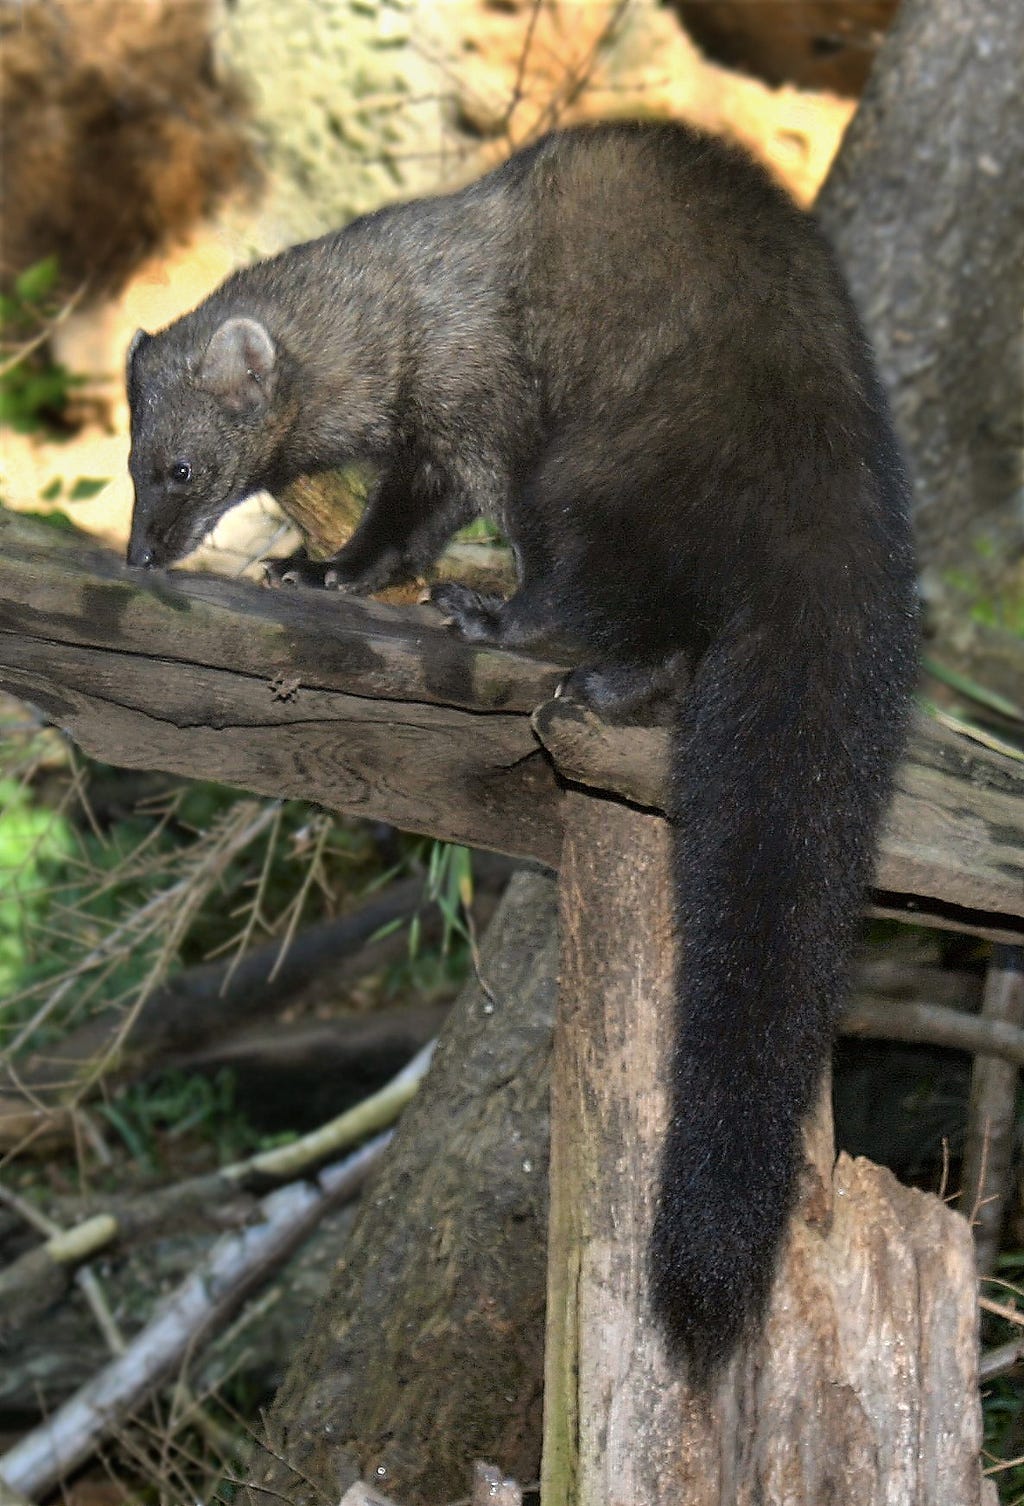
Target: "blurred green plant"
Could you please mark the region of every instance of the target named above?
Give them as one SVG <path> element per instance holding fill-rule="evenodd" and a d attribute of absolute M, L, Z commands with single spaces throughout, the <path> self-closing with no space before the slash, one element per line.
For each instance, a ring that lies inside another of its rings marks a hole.
<path fill-rule="evenodd" d="M 116 1133 L 137 1169 L 148 1174 L 166 1172 L 176 1153 L 176 1146 L 192 1135 L 214 1145 L 218 1164 L 228 1163 L 270 1146 L 270 1138 L 255 1130 L 235 1104 L 235 1076 L 227 1067 L 210 1076 L 171 1070 L 143 1083 L 128 1084 L 113 1098 L 100 1103 L 97 1110 Z M 275 1136 L 275 1143 L 286 1137 Z"/>
<path fill-rule="evenodd" d="M 1015 578 L 1006 581 L 998 592 L 993 589 L 982 567 L 968 564 L 959 569 L 946 571 L 943 577 L 945 584 L 956 592 L 969 619 L 984 626 L 1012 634 L 1024 640 L 1024 577 L 1019 570 Z M 994 545 L 988 539 L 980 538 L 973 541 L 973 552 L 983 563 L 994 556 Z"/>
<path fill-rule="evenodd" d="M 32 791 L 13 777 L 0 778 L 0 950 L 0 996 L 8 997 L 28 975 L 34 950 L 34 934 L 43 921 L 46 908 L 44 874 L 70 855 L 73 844 L 69 824 L 62 814 L 41 806 L 33 797 Z"/>
<path fill-rule="evenodd" d="M 19 431 L 61 433 L 65 428 L 65 414 L 70 392 L 84 380 L 53 359 L 48 344 L 53 329 L 77 302 L 77 296 L 61 303 L 57 294 L 60 271 L 57 256 L 50 256 L 24 270 L 0 297 L 0 421 Z"/>
<path fill-rule="evenodd" d="M 90 500 L 101 492 L 109 483 L 109 478 L 80 477 L 73 481 L 65 492 L 64 477 L 56 477 L 40 493 L 41 500 L 49 502 L 60 499 L 72 503 Z"/>

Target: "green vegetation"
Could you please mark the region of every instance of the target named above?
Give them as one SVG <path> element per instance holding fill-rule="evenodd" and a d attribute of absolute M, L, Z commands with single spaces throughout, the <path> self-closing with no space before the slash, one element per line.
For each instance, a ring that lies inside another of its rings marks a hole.
<path fill-rule="evenodd" d="M 299 802 L 260 801 L 221 786 L 126 773 L 82 760 L 57 732 L 36 727 L 11 704 L 0 719 L 0 858 L 0 1059 L 22 1060 L 113 1005 L 125 1019 L 176 971 L 214 959 L 230 960 L 273 937 L 287 947 L 302 926 L 347 910 L 399 874 L 422 873 L 426 895 L 444 914 L 442 945 L 423 948 L 418 921 L 411 926 L 406 960 L 376 982 L 381 1000 L 399 992 L 431 996 L 452 991 L 467 970 L 471 941 L 460 906 L 473 892 L 469 851 L 399 836 L 384 842 L 370 823 L 337 819 Z M 180 1082 L 122 1090 L 103 1110 L 110 1124 L 141 1162 L 154 1162 L 153 1132 L 164 1121 L 209 1121 L 212 1150 L 245 1127 L 229 1128 L 232 1107 L 229 1087 L 199 1079 L 193 1089 Z"/>
<path fill-rule="evenodd" d="M 47 337 L 63 310 L 57 295 L 60 270 L 56 256 L 51 256 L 24 270 L 15 280 L 9 292 L 0 295 L 0 421 L 22 432 L 61 433 L 65 426 L 65 412 L 71 391 L 83 381 L 51 357 Z"/>

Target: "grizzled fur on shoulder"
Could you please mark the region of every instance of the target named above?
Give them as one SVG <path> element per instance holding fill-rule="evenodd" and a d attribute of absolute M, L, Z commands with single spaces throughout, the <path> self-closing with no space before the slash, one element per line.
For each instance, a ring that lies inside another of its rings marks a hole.
<path fill-rule="evenodd" d="M 671 717 L 675 903 L 680 949 L 672 1092 L 651 1261 L 655 1299 L 668 1336 L 696 1379 L 707 1378 L 763 1312 L 793 1195 L 802 1123 L 821 1084 L 878 826 L 903 738 L 915 662 L 915 591 L 905 474 L 870 354 L 828 249 L 813 223 L 744 155 L 680 126 L 614 125 L 552 134 L 464 191 L 383 210 L 332 235 L 237 273 L 196 310 L 154 337 L 138 335 L 128 361 L 136 503 L 129 559 L 165 565 L 187 553 L 226 510 L 254 490 L 359 457 L 377 463 L 378 478 L 359 528 L 332 562 L 287 561 L 275 575 L 364 592 L 427 569 L 454 529 L 481 512 L 496 519 L 514 544 L 520 586 L 508 602 L 444 584 L 433 597 L 465 637 L 517 647 L 572 640 L 585 658 L 568 687 L 610 716 L 633 714 L 657 697 Z"/>

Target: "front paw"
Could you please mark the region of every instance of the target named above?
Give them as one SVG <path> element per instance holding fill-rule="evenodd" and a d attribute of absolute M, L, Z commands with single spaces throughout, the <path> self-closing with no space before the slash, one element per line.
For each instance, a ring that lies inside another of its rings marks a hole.
<path fill-rule="evenodd" d="M 504 602 L 500 597 L 484 594 L 456 582 L 444 582 L 431 587 L 429 601 L 439 610 L 446 625 L 454 627 L 465 640 L 477 642 L 497 642 L 500 636 L 499 615 Z"/>
<path fill-rule="evenodd" d="M 300 586 L 323 590 L 359 590 L 358 584 L 347 579 L 343 571 L 334 560 L 312 560 L 301 552 L 283 559 L 269 559 L 261 561 L 264 571 L 263 585 L 272 589 Z"/>
<path fill-rule="evenodd" d="M 330 561 L 312 561 L 303 549 L 292 555 L 279 559 L 266 559 L 261 561 L 264 572 L 263 584 L 270 589 L 303 585 L 323 589 L 326 585 L 325 575 Z"/>

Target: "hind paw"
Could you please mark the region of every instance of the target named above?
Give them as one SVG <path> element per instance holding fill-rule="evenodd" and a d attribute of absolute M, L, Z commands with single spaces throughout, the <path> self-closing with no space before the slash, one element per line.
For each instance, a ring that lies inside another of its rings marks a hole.
<path fill-rule="evenodd" d="M 582 666 L 571 671 L 560 682 L 556 694 L 584 705 L 608 722 L 640 722 L 646 724 L 661 724 L 670 720 L 672 696 L 677 692 L 676 682 L 661 666 L 651 667 L 603 664 Z"/>
<path fill-rule="evenodd" d="M 502 598 L 481 593 L 457 582 L 445 582 L 434 586 L 430 592 L 430 601 L 441 613 L 446 625 L 454 627 L 465 640 L 477 642 L 497 642 L 500 638 L 500 613 L 504 603 Z"/>

